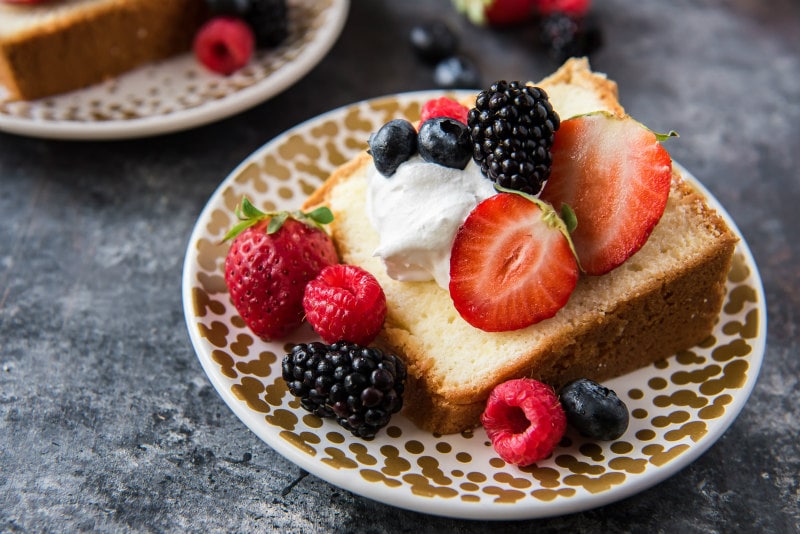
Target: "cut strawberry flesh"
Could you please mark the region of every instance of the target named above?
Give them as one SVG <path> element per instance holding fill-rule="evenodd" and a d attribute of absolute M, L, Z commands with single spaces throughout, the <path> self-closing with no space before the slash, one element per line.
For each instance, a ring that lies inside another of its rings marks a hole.
<path fill-rule="evenodd" d="M 640 249 L 663 214 L 669 194 L 671 181 L 671 158 L 653 133 L 634 120 L 600 113 L 564 120 L 554 139 L 552 171 L 540 197 L 560 211 L 562 204 L 568 204 L 576 214 L 578 224 L 572 236 L 581 266 L 588 275 L 599 275 L 611 271 Z"/>
<path fill-rule="evenodd" d="M 567 301 L 577 282 L 578 272 L 576 261 L 567 240 L 561 232 L 544 221 L 542 210 L 533 202 L 520 195 L 508 193 L 500 193 L 481 202 L 470 214 L 457 232 L 451 254 L 450 293 L 457 311 L 469 324 L 486 331 L 505 331 L 519 329 L 553 316 Z"/>

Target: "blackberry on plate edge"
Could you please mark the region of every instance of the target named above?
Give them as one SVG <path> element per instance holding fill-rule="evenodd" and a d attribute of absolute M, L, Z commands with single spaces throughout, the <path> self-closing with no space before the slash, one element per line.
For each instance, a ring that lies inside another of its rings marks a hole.
<path fill-rule="evenodd" d="M 371 439 L 382 428 L 388 424 L 392 414 L 399 412 L 402 407 L 406 370 L 402 361 L 394 355 L 375 347 L 367 347 L 345 341 L 340 341 L 329 345 L 319 342 L 297 344 L 284 357 L 282 363 L 282 375 L 291 393 L 299 398 L 301 406 L 306 410 L 320 417 L 335 418 L 339 425 L 348 430 L 356 437 Z"/>
<path fill-rule="evenodd" d="M 555 133 L 560 126 L 560 118 L 553 109 L 544 89 L 530 86 L 518 81 L 507 82 L 501 79 L 477 95 L 475 106 L 467 116 L 473 142 L 473 158 L 487 177 L 500 186 L 533 195 L 538 193 L 550 173 L 552 162 L 551 150 Z"/>

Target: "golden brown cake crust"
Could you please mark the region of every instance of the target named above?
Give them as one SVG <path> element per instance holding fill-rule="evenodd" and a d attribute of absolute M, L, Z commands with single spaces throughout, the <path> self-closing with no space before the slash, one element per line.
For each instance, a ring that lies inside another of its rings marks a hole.
<path fill-rule="evenodd" d="M 713 329 L 723 302 L 727 276 L 737 239 L 719 216 L 705 204 L 704 199 L 675 172 L 668 207 L 671 221 L 690 220 L 702 240 L 697 251 L 680 260 L 676 266 L 643 280 L 639 278 L 625 298 L 612 299 L 612 304 L 601 312 L 587 308 L 581 311 L 575 324 L 559 326 L 547 335 L 545 344 L 525 344 L 526 348 L 489 370 L 481 369 L 485 376 L 478 384 L 445 385 L 446 377 L 431 371 L 436 356 L 421 352 L 417 331 L 412 333 L 390 307 L 384 328 L 376 343 L 402 356 L 407 365 L 409 378 L 404 398 L 405 414 L 421 428 L 443 434 L 459 432 L 477 426 L 491 388 L 504 380 L 525 376 L 533 377 L 557 387 L 581 376 L 601 381 L 630 372 L 700 343 Z M 305 207 L 328 202 L 339 186 L 364 178 L 363 169 L 370 164 L 370 155 L 363 152 L 334 172 L 327 182 L 306 201 Z M 588 69 L 588 64 L 567 63 L 567 75 L 560 71 L 550 78 L 601 87 L 603 97 L 616 95 L 616 86 L 601 77 L 590 77 L 574 69 Z M 574 294 L 591 295 L 603 277 L 582 277 Z M 349 257 L 347 236 L 333 222 L 332 234 L 342 257 Z M 668 238 L 672 228 L 663 227 L 653 233 Z M 664 245 L 652 242 L 650 258 L 658 255 L 657 247 Z M 581 304 L 567 304 L 580 310 Z M 623 113 L 621 106 L 611 107 Z M 626 273 L 618 275 L 625 281 Z"/>
<path fill-rule="evenodd" d="M 569 85 L 582 87 L 592 90 L 602 103 L 604 108 L 620 116 L 624 115 L 625 111 L 618 99 L 618 87 L 615 81 L 607 79 L 603 74 L 592 71 L 587 58 L 570 58 L 554 73 L 537 83 L 544 87 L 552 87 L 558 85 Z"/>
<path fill-rule="evenodd" d="M 86 4 L 54 20 L 48 19 L 35 27 L 17 32 L 0 38 L 0 81 L 14 98 L 32 100 L 92 85 L 146 63 L 166 58 L 189 49 L 195 32 L 208 13 L 203 0 L 116 0 Z"/>

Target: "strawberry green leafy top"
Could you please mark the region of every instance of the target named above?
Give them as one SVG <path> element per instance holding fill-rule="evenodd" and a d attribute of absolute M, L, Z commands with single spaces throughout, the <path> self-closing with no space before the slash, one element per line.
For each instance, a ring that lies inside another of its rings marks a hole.
<path fill-rule="evenodd" d="M 324 205 L 307 212 L 301 210 L 269 212 L 264 212 L 255 207 L 247 197 L 243 197 L 241 204 L 236 207 L 235 213 L 240 222 L 233 226 L 224 237 L 223 242 L 234 238 L 246 229 L 258 223 L 263 220 L 268 219 L 267 234 L 274 234 L 280 229 L 288 218 L 292 218 L 309 226 L 324 229 L 324 225 L 331 223 L 334 217 L 330 209 Z"/>

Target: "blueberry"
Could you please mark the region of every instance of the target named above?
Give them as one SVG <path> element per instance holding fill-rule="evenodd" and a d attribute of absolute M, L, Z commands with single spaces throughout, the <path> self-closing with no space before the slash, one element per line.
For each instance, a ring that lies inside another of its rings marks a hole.
<path fill-rule="evenodd" d="M 420 156 L 428 162 L 435 163 L 451 168 L 464 169 L 467 164 L 472 157 L 472 142 L 469 128 L 460 121 L 446 117 L 437 117 L 425 121 L 420 128 L 419 134 L 418 145 Z"/>
<path fill-rule="evenodd" d="M 409 36 L 410 43 L 417 56 L 423 60 L 434 64 L 441 60 L 454 54 L 458 45 L 458 40 L 455 34 L 448 25 L 441 21 L 437 20 L 418 24 L 412 27 Z"/>
<path fill-rule="evenodd" d="M 434 70 L 434 81 L 437 86 L 444 88 L 478 88 L 480 85 L 480 78 L 477 67 L 473 61 L 466 57 L 462 56 L 452 56 L 443 60 L 437 64 Z"/>
<path fill-rule="evenodd" d="M 414 127 L 408 120 L 396 119 L 386 123 L 376 132 L 371 135 L 368 142 L 369 146 L 369 152 L 373 158 L 376 169 L 383 175 L 388 177 L 394 174 L 398 166 L 409 159 L 417 151 L 417 133 Z"/>
<path fill-rule="evenodd" d="M 567 417 L 568 423 L 586 437 L 599 440 L 613 440 L 622 436 L 628 427 L 629 415 L 627 407 L 614 391 L 588 379 L 579 379 L 568 384 L 560 390 L 559 394 L 561 402 Z"/>

